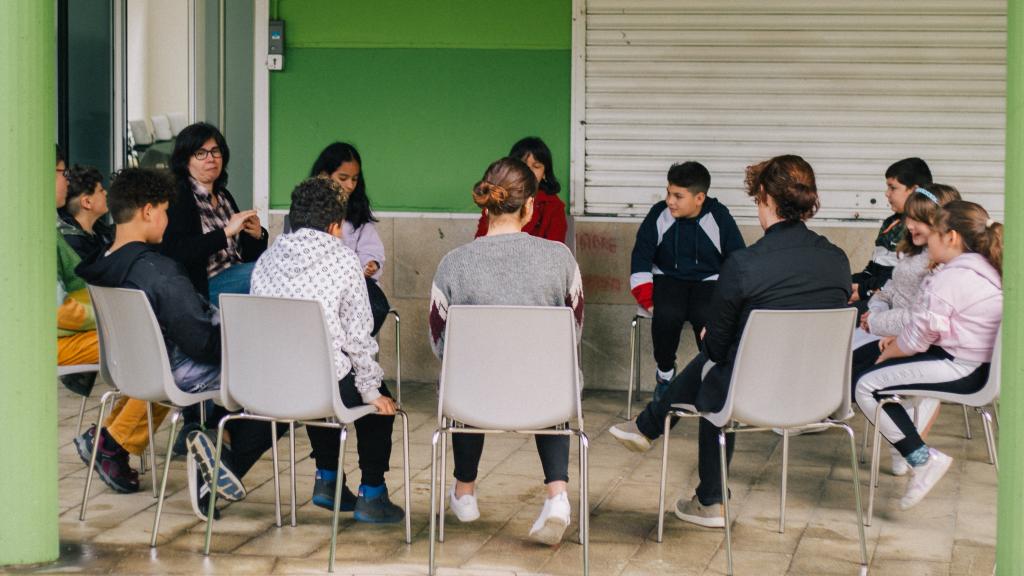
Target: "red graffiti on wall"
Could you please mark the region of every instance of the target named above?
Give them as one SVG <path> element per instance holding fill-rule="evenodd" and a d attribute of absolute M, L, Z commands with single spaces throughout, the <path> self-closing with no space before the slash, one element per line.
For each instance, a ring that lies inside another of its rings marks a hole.
<path fill-rule="evenodd" d="M 608 254 L 615 254 L 618 250 L 618 245 L 615 237 L 607 235 L 592 233 L 581 233 L 577 235 L 577 249 L 582 251 L 603 253 Z"/>
<path fill-rule="evenodd" d="M 623 279 L 619 277 L 597 274 L 583 274 L 582 279 L 584 287 L 584 293 L 606 292 L 613 293 L 618 293 L 624 290 L 625 285 Z"/>

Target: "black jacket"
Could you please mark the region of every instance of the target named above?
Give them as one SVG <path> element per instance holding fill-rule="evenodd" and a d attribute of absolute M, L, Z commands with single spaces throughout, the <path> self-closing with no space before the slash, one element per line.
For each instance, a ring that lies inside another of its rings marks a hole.
<path fill-rule="evenodd" d="M 708 322 L 708 330 L 703 342 L 703 350 L 709 358 L 717 363 L 730 362 L 734 359 L 744 327 L 751 311 L 755 309 L 787 310 L 794 309 L 832 309 L 846 307 L 851 293 L 849 262 L 845 253 L 822 236 L 811 231 L 801 222 L 780 222 L 768 228 L 761 239 L 746 249 L 735 252 L 724 263 L 712 304 L 712 313 Z"/>
<path fill-rule="evenodd" d="M 75 272 L 88 283 L 99 286 L 139 289 L 145 293 L 161 328 L 169 355 L 176 348 L 197 362 L 212 364 L 220 364 L 220 333 L 215 314 L 205 299 L 199 296 L 180 264 L 160 254 L 154 246 L 139 242 L 131 242 L 105 257 L 102 252 L 95 253 L 78 265 Z"/>
<path fill-rule="evenodd" d="M 196 291 L 204 297 L 208 297 L 208 286 L 207 266 L 211 255 L 227 247 L 227 237 L 222 229 L 203 234 L 199 209 L 189 181 L 185 178 L 184 182 L 179 180 L 177 187 L 177 196 L 168 209 L 168 225 L 159 251 L 182 264 Z M 240 254 L 243 262 L 255 262 L 268 246 L 268 231 L 263 227 L 261 238 L 257 240 L 244 232 L 238 235 Z M 227 199 L 234 213 L 239 212 L 238 206 L 230 193 L 225 189 L 220 189 L 220 194 Z"/>
<path fill-rule="evenodd" d="M 64 209 L 58 209 L 58 229 L 68 244 L 83 260 L 98 250 L 104 250 L 113 243 L 114 235 L 114 227 L 108 223 L 108 217 L 104 216 L 95 222 L 92 233 L 86 232 L 72 215 Z"/>

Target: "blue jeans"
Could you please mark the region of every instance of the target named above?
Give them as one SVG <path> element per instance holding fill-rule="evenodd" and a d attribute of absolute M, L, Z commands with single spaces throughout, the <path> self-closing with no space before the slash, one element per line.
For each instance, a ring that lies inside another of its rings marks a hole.
<path fill-rule="evenodd" d="M 214 305 L 219 307 L 219 297 L 220 293 L 239 294 L 249 294 L 251 279 L 255 263 L 253 262 L 234 264 L 209 279 L 209 301 Z"/>
<path fill-rule="evenodd" d="M 181 390 L 188 393 L 196 393 L 213 390 L 218 390 L 220 386 L 220 378 L 221 366 L 197 362 L 174 346 L 169 355 L 171 371 L 176 385 Z"/>

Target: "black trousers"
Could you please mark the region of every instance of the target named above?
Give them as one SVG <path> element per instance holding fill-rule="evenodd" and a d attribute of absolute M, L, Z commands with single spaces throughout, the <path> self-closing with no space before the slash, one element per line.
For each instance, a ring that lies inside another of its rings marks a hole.
<path fill-rule="evenodd" d="M 557 481 L 568 481 L 568 472 L 570 441 L 568 436 L 562 435 L 536 435 L 535 439 L 545 478 L 545 484 Z M 484 443 L 484 434 L 459 434 L 452 434 L 452 440 L 454 464 L 454 477 L 461 482 L 474 482 L 477 478 L 479 462 L 482 454 Z"/>
<path fill-rule="evenodd" d="M 653 299 L 654 312 L 651 329 L 655 361 L 659 370 L 667 372 L 673 369 L 684 323 L 689 321 L 693 330 L 695 340 L 699 343 L 700 332 L 705 327 L 710 315 L 710 304 L 717 281 L 685 281 L 661 275 L 654 276 Z"/>
<path fill-rule="evenodd" d="M 376 280 L 367 277 L 366 280 L 367 289 L 371 311 L 373 318 L 373 327 L 371 336 L 376 336 L 381 328 L 387 315 L 390 310 L 390 305 L 384 293 L 378 284 Z"/>
<path fill-rule="evenodd" d="M 353 423 L 355 427 L 360 470 L 362 475 L 361 483 L 368 486 L 378 486 L 384 483 L 384 474 L 388 471 L 392 445 L 391 436 L 395 416 L 368 415 Z M 249 420 L 233 420 L 226 425 L 226 431 L 231 435 L 231 460 L 227 464 L 240 479 L 262 456 L 272 446 L 271 425 L 265 422 Z M 305 426 L 312 446 L 311 457 L 315 460 L 317 469 L 336 471 L 340 447 L 340 433 L 337 429 L 312 426 Z M 348 408 L 356 407 L 364 404 L 354 384 L 354 374 L 350 373 L 339 384 L 342 401 Z M 276 432 L 279 438 L 288 431 L 288 425 L 278 423 Z M 218 413 L 210 421 L 215 422 L 228 413 L 218 406 Z M 380 389 L 380 394 L 391 397 L 390 392 L 383 383 Z"/>
<path fill-rule="evenodd" d="M 667 392 L 660 399 L 658 403 L 650 402 L 638 417 L 636 423 L 640 431 L 650 439 L 657 439 L 663 432 L 664 420 L 674 402 L 693 404 L 701 411 L 715 411 L 723 407 L 731 377 L 732 365 L 727 363 L 716 364 L 702 381 L 701 373 L 708 358 L 701 352 L 670 382 Z M 702 417 L 699 421 L 698 446 L 698 470 L 700 482 L 696 491 L 699 501 L 706 506 L 722 502 L 719 438 L 720 429 Z M 727 462 L 731 462 L 735 446 L 735 434 L 726 434 Z"/>

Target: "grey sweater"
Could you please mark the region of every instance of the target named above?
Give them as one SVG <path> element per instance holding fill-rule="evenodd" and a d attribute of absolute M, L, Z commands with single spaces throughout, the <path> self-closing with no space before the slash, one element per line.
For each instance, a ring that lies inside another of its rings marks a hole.
<path fill-rule="evenodd" d="M 432 350 L 439 359 L 443 353 L 448 306 L 456 305 L 568 306 L 573 309 L 577 325 L 577 337 L 582 331 L 584 301 L 580 272 L 573 255 L 564 244 L 531 236 L 525 233 L 481 237 L 448 253 L 439 264 L 432 286 L 429 322 Z"/>
<path fill-rule="evenodd" d="M 926 248 L 920 254 L 900 257 L 894 267 L 891 278 L 880 290 L 876 291 L 868 303 L 869 312 L 868 323 L 871 334 L 882 337 L 899 335 L 904 327 L 910 320 L 911 310 L 918 300 L 923 280 L 929 273 L 930 260 Z"/>

